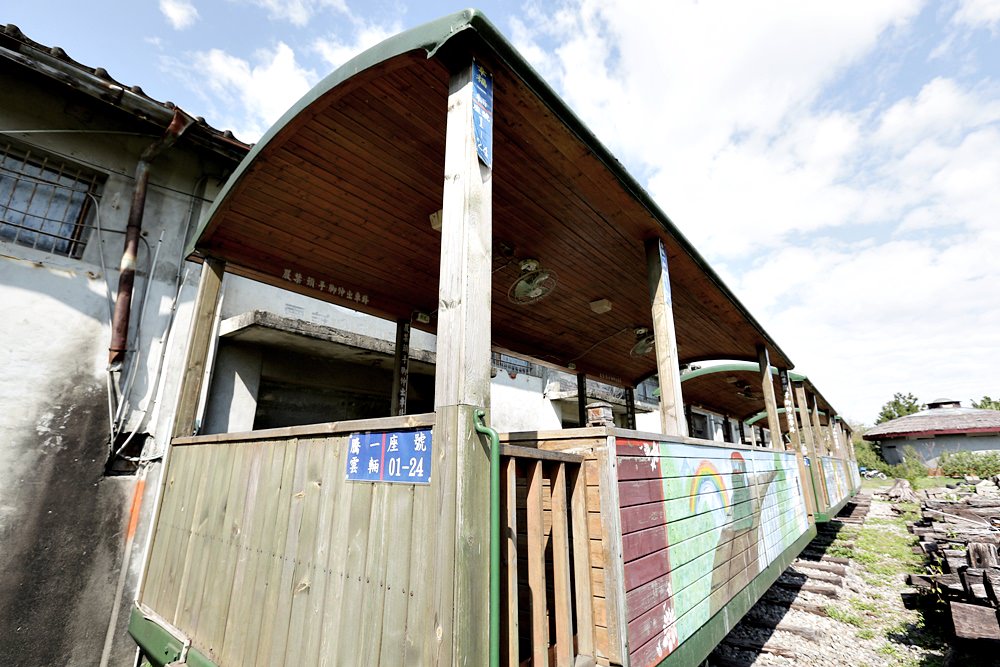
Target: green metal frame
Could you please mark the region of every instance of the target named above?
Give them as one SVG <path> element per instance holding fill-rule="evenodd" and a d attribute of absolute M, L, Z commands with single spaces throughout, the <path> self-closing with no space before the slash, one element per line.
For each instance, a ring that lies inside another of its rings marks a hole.
<path fill-rule="evenodd" d="M 164 667 L 168 664 L 178 662 L 183 654 L 184 642 L 150 618 L 146 617 L 138 607 L 133 606 L 128 625 L 128 631 L 141 649 L 145 664 L 151 667 Z M 183 664 L 190 665 L 194 667 L 219 667 L 195 647 L 189 647 Z"/>
<path fill-rule="evenodd" d="M 659 663 L 658 667 L 688 667 L 701 664 L 712 651 L 770 587 L 779 576 L 792 562 L 816 535 L 816 527 L 811 523 L 806 532 L 783 552 L 778 558 L 761 572 L 742 590 L 689 638 Z"/>

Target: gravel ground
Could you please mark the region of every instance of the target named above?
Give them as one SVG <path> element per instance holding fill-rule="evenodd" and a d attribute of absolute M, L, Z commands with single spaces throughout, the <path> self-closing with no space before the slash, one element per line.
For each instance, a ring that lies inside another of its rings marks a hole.
<path fill-rule="evenodd" d="M 952 663 L 943 637 L 948 619 L 933 610 L 909 610 L 904 607 L 902 594 L 916 592 L 906 585 L 906 569 L 919 561 L 901 562 L 915 538 L 906 531 L 904 520 L 893 512 L 888 502 L 874 499 L 864 525 L 843 524 L 836 541 L 826 551 L 832 555 L 849 555 L 853 559 L 837 600 L 814 593 L 773 587 L 709 658 L 708 665 L 716 667 L 732 667 L 736 665 L 834 667 L 943 667 Z M 767 600 L 794 600 L 824 607 L 831 617 L 776 605 Z M 794 567 L 782 575 L 792 581 L 802 581 L 795 573 L 810 573 L 806 567 Z M 749 650 L 734 646 L 748 642 L 764 643 L 764 651 Z M 782 626 L 804 629 L 811 637 L 782 630 Z M 854 542 L 853 552 L 842 542 Z M 766 649 L 776 649 L 780 654 L 770 653 Z"/>

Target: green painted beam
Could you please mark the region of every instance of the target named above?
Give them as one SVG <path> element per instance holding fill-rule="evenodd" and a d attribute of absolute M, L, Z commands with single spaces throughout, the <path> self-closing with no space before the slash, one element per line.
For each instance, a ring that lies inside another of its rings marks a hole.
<path fill-rule="evenodd" d="M 807 531 L 772 563 L 755 577 L 751 582 L 690 637 L 669 655 L 660 662 L 658 667 L 688 667 L 701 664 L 712 651 L 732 629 L 816 535 L 815 525 L 810 525 Z"/>
<path fill-rule="evenodd" d="M 146 659 L 152 667 L 163 667 L 167 664 L 179 660 L 183 649 L 183 642 L 175 637 L 161 626 L 145 616 L 137 607 L 133 607 L 128 624 L 128 631 L 142 650 Z"/>
<path fill-rule="evenodd" d="M 750 372 L 759 374 L 760 368 L 759 363 L 749 362 L 734 362 L 702 367 L 696 370 L 685 373 L 681 376 L 682 384 L 684 381 L 707 375 L 728 372 Z M 807 380 L 807 376 L 789 371 L 788 375 L 791 381 L 796 382 L 803 382 Z M 778 369 L 771 365 L 770 370 L 772 375 L 778 375 Z"/>
<path fill-rule="evenodd" d="M 128 631 L 141 649 L 144 655 L 144 660 L 142 664 L 151 667 L 164 667 L 168 664 L 179 661 L 183 650 L 183 642 L 153 620 L 146 617 L 138 607 L 133 607 L 128 624 Z M 190 665 L 194 667 L 218 667 L 215 663 L 196 648 L 190 646 L 183 664 Z"/>

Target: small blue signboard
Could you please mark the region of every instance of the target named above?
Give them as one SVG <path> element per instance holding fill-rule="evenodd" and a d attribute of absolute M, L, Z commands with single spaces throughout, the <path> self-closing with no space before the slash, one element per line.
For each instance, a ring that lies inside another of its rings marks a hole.
<path fill-rule="evenodd" d="M 351 434 L 348 439 L 348 452 L 346 468 L 346 480 L 351 481 L 386 482 L 416 484 L 430 484 L 432 432 L 428 430 L 393 432 L 368 432 Z"/>
<path fill-rule="evenodd" d="M 481 65 L 473 61 L 473 105 L 472 110 L 474 135 L 479 158 L 488 168 L 492 168 L 493 120 L 493 76 Z"/>

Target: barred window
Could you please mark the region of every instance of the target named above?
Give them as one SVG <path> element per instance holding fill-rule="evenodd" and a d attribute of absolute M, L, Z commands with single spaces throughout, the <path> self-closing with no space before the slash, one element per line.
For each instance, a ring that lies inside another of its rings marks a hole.
<path fill-rule="evenodd" d="M 55 254 L 76 258 L 82 255 L 87 239 L 87 223 L 95 204 L 88 195 L 96 196 L 99 184 L 97 174 L 28 149 L 20 150 L 14 145 L 0 143 L 0 240 L 12 242 Z"/>

